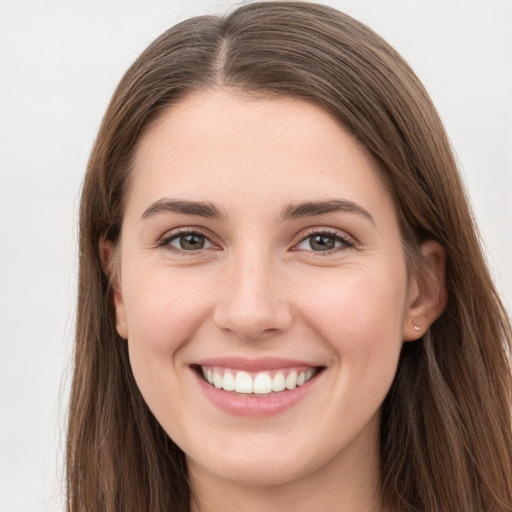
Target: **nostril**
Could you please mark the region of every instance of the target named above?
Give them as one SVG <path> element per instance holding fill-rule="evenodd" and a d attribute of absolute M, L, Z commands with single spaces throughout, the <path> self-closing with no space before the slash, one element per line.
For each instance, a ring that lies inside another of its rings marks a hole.
<path fill-rule="evenodd" d="M 266 339 L 270 337 L 275 336 L 289 328 L 293 322 L 292 313 L 285 311 L 286 307 L 284 304 L 282 307 L 271 308 L 267 310 L 260 309 L 240 311 L 240 307 L 237 311 L 229 311 L 228 308 L 224 309 L 220 306 L 214 315 L 214 321 L 219 328 L 227 335 L 237 337 L 244 340 L 253 340 Z"/>
<path fill-rule="evenodd" d="M 232 329 L 226 329 L 225 331 L 230 335 L 235 336 L 241 339 L 249 341 L 261 339 L 265 339 L 279 334 L 280 330 L 276 328 L 268 328 L 268 329 L 249 331 L 245 329 L 240 329 L 236 331 Z"/>

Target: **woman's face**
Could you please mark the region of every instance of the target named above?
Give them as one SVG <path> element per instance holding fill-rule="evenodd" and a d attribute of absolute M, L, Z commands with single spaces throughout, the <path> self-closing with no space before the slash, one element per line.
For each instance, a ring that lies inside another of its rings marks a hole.
<path fill-rule="evenodd" d="M 379 410 L 394 377 L 403 339 L 413 339 L 411 313 L 416 287 L 408 277 L 395 209 L 374 160 L 333 118 L 314 105 L 295 99 L 253 99 L 220 90 L 194 93 L 165 112 L 145 134 L 138 147 L 119 245 L 115 300 L 119 333 L 127 340 L 134 376 L 148 405 L 166 432 L 185 451 L 193 474 L 259 485 L 286 483 L 331 468 L 349 467 L 356 472 L 360 466 L 376 465 Z"/>

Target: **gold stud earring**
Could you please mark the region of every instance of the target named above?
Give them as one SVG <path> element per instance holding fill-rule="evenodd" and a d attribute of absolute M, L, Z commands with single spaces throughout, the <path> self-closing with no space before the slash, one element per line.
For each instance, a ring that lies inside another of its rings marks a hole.
<path fill-rule="evenodd" d="M 421 329 L 418 325 L 414 324 L 413 327 L 415 331 L 420 332 L 421 330 Z"/>

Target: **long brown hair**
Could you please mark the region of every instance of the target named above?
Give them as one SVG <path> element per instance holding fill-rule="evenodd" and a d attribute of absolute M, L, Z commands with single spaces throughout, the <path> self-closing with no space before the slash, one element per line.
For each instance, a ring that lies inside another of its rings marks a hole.
<path fill-rule="evenodd" d="M 104 118 L 91 155 L 83 188 L 80 215 L 80 261 L 77 330 L 67 448 L 67 511 L 72 512 L 184 511 L 189 509 L 190 491 L 184 454 L 163 431 L 144 402 L 131 373 L 126 343 L 117 335 L 110 282 L 102 267 L 98 244 L 104 239 L 117 244 L 134 151 L 144 129 L 165 109 L 193 90 L 223 87 L 268 96 L 292 96 L 316 103 L 341 122 L 379 161 L 397 208 L 406 253 L 411 261 L 418 261 L 417 248 L 423 239 L 437 240 L 447 252 L 446 282 L 449 298 L 446 310 L 419 341 L 404 344 L 395 381 L 383 405 L 380 446 L 383 502 L 393 511 L 457 512 L 512 511 L 511 329 L 484 262 L 474 223 L 445 131 L 428 94 L 404 60 L 376 34 L 357 21 L 329 7 L 302 2 L 261 2 L 242 6 L 226 17 L 202 16 L 179 23 L 154 41 L 129 69 L 116 90 Z"/>

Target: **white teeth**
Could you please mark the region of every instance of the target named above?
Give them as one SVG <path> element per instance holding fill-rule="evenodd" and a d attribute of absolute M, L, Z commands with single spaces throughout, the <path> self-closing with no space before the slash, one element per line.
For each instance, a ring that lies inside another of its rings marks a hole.
<path fill-rule="evenodd" d="M 289 390 L 295 389 L 297 385 L 297 373 L 293 370 L 286 378 L 285 383 L 285 387 Z"/>
<path fill-rule="evenodd" d="M 231 391 L 235 390 L 235 378 L 232 373 L 231 373 L 227 371 L 224 374 L 223 385 L 223 389 L 227 391 Z"/>
<path fill-rule="evenodd" d="M 272 380 L 268 373 L 258 373 L 254 380 L 254 387 L 253 392 L 257 394 L 266 394 L 272 392 Z"/>
<path fill-rule="evenodd" d="M 213 383 L 216 388 L 222 388 L 223 386 L 223 378 L 221 374 L 217 371 L 215 370 L 213 373 Z"/>
<path fill-rule="evenodd" d="M 242 371 L 237 373 L 235 380 L 235 391 L 238 393 L 253 393 L 253 382 L 252 378 L 249 373 Z"/>
<path fill-rule="evenodd" d="M 268 372 L 262 372 L 258 373 L 253 377 L 248 372 L 215 368 L 202 367 L 201 370 L 204 377 L 208 382 L 216 388 L 246 394 L 256 394 L 263 395 L 286 390 L 292 390 L 310 380 L 316 374 L 315 370 L 311 368 L 300 372 L 293 370 L 285 377 L 285 371 L 277 371 L 272 378 Z"/>
<path fill-rule="evenodd" d="M 272 391 L 277 392 L 283 391 L 285 388 L 285 379 L 284 375 L 280 372 L 276 373 L 272 381 Z"/>

